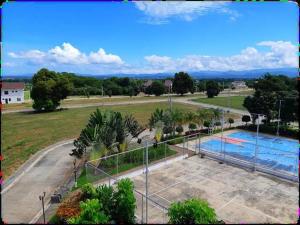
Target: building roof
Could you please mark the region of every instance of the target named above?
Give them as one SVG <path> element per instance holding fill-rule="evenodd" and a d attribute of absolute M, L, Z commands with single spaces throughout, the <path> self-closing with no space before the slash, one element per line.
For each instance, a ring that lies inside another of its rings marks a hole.
<path fill-rule="evenodd" d="M 22 82 L 2 82 L 2 84 L 1 88 L 4 89 L 24 89 L 25 84 Z"/>
<path fill-rule="evenodd" d="M 143 85 L 143 86 L 147 87 L 151 85 L 152 85 L 153 81 L 151 80 L 146 81 Z"/>
<path fill-rule="evenodd" d="M 172 81 L 170 80 L 165 80 L 164 83 L 165 86 L 168 87 L 172 86 Z"/>

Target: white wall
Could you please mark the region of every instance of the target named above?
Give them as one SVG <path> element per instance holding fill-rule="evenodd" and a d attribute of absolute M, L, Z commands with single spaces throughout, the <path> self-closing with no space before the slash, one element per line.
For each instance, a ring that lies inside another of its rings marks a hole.
<path fill-rule="evenodd" d="M 23 103 L 24 101 L 24 90 L 20 89 L 1 89 L 1 102 L 2 104 L 6 104 L 5 98 L 6 100 L 7 98 L 8 104 L 13 103 Z M 8 94 L 5 94 L 5 91 L 8 91 Z M 17 100 L 19 99 L 20 101 Z"/>

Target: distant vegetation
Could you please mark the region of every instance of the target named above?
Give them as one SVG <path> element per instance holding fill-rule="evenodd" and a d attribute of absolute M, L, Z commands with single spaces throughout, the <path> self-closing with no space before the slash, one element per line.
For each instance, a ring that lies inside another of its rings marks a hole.
<path fill-rule="evenodd" d="M 278 118 L 279 114 L 279 106 L 281 110 L 280 118 L 283 123 L 286 124 L 289 122 L 298 121 L 299 116 L 298 105 L 299 94 L 298 89 L 298 84 L 296 79 L 280 75 L 281 76 L 274 76 L 270 74 L 266 74 L 265 76 L 257 80 L 253 85 L 255 92 L 253 96 L 249 96 L 245 98 L 243 106 L 251 113 L 258 113 L 263 114 L 267 117 L 265 122 L 269 123 L 273 120 Z M 256 116 L 252 117 L 254 123 Z M 281 101 L 281 108 L 280 105 L 280 99 Z"/>

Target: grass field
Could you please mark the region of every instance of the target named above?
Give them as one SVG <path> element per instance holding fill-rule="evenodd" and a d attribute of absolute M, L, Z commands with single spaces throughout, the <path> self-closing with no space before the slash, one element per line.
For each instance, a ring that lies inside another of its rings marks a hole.
<path fill-rule="evenodd" d="M 241 110 L 246 110 L 246 108 L 242 106 L 245 98 L 245 96 L 230 96 L 232 97 L 223 97 L 205 98 L 201 98 L 195 99 L 192 101 L 203 103 L 220 106 L 233 108 Z M 229 100 L 227 99 L 229 98 Z M 228 104 L 229 102 L 229 106 Z"/>
<path fill-rule="evenodd" d="M 116 102 L 135 101 L 141 101 L 159 99 L 167 99 L 167 96 L 157 96 L 159 97 L 153 96 L 140 96 L 142 97 L 136 96 L 131 97 L 127 96 L 123 97 L 118 97 L 118 96 L 110 98 L 108 97 L 92 96 L 89 98 L 87 98 L 83 96 L 71 96 L 61 102 L 61 106 L 64 107 L 72 105 L 94 104 L 99 103 L 112 103 Z M 27 103 L 19 104 L 7 104 L 3 105 L 3 110 L 12 110 L 31 109 L 32 107 L 32 102 L 25 102 Z M 194 94 L 193 97 L 202 96 L 204 95 L 202 94 Z M 181 96 L 174 96 L 174 98 L 181 98 Z M 182 96 L 185 97 L 187 96 Z M 26 101 L 26 96 L 25 99 Z"/>
<path fill-rule="evenodd" d="M 71 109 L 49 113 L 42 113 L 38 114 L 34 113 L 19 113 L 3 114 L 1 131 L 2 135 L 2 152 L 4 159 L 2 162 L 2 170 L 4 173 L 4 178 L 10 175 L 32 155 L 43 148 L 62 140 L 77 137 L 82 129 L 86 124 L 90 114 L 98 107 L 88 107 L 84 108 Z M 126 106 L 107 106 L 102 108 L 118 111 L 125 114 L 128 113 L 132 113 L 137 120 L 142 124 L 146 125 L 152 112 L 158 107 L 164 109 L 169 106 L 165 103 L 149 103 L 147 104 L 142 104 Z M 180 104 L 174 103 L 173 106 L 184 111 L 195 111 L 198 107 L 190 105 Z"/>
<path fill-rule="evenodd" d="M 24 91 L 24 100 L 29 100 L 30 98 L 30 91 Z"/>

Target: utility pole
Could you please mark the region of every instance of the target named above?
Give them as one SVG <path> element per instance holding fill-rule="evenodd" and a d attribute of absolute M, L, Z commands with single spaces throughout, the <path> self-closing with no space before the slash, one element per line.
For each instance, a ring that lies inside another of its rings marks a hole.
<path fill-rule="evenodd" d="M 281 106 L 281 102 L 284 100 L 279 100 L 279 108 L 278 117 L 277 126 L 277 130 L 276 135 L 279 136 L 279 130 L 280 120 Z"/>
<path fill-rule="evenodd" d="M 46 224 L 45 214 L 44 205 L 44 200 L 46 192 L 43 192 L 43 195 L 41 195 L 40 194 L 39 199 L 42 203 L 43 216 L 44 224 Z"/>
<path fill-rule="evenodd" d="M 74 177 L 75 185 L 75 189 L 77 186 L 77 175 L 76 177 L 77 173 L 76 164 L 76 160 L 75 158 L 73 162 L 74 168 Z"/>
<path fill-rule="evenodd" d="M 171 113 L 172 111 L 172 100 L 171 96 L 172 84 L 169 86 L 169 102 Z"/>
<path fill-rule="evenodd" d="M 146 179 L 146 186 L 145 184 L 146 188 L 145 186 L 146 190 L 145 189 L 146 194 L 145 192 L 146 198 L 146 225 L 148 222 L 148 141 L 146 141 L 146 157 L 145 155 L 146 161 L 145 159 L 146 163 L 146 175 L 145 173 Z"/>

